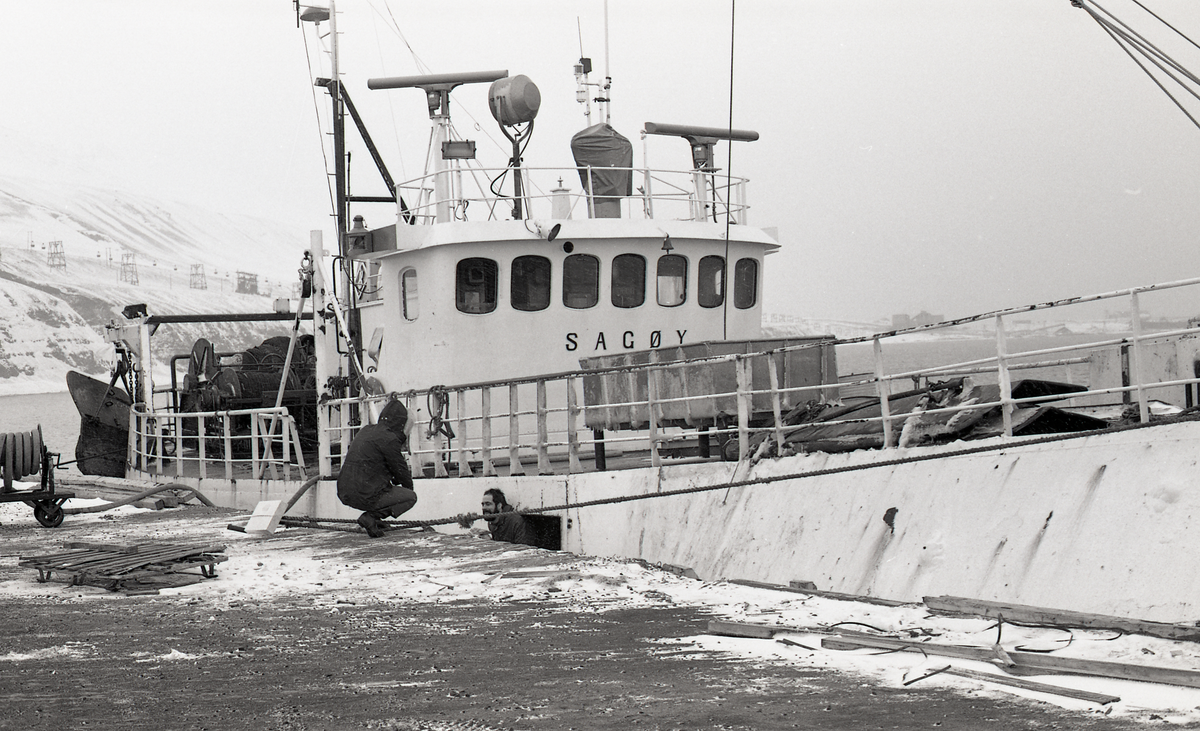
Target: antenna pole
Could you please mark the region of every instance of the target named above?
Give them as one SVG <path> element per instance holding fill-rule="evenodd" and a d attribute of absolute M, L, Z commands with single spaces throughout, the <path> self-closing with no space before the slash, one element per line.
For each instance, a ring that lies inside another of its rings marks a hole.
<path fill-rule="evenodd" d="M 611 97 L 611 83 L 609 41 L 609 27 L 608 0 L 604 0 L 603 8 L 604 12 L 605 54 L 605 82 L 602 96 L 603 100 L 601 104 L 602 111 L 601 114 L 603 122 L 611 124 L 611 111 L 610 107 Z"/>

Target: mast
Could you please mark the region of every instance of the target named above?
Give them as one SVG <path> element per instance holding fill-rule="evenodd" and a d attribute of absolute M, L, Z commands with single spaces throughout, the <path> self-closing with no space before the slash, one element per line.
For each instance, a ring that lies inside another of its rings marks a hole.
<path fill-rule="evenodd" d="M 348 213 L 345 149 L 345 107 L 341 91 L 337 21 L 336 0 L 330 0 L 331 60 L 331 81 L 329 86 L 333 107 L 333 133 L 334 137 L 335 181 L 337 248 L 339 255 L 345 256 Z"/>

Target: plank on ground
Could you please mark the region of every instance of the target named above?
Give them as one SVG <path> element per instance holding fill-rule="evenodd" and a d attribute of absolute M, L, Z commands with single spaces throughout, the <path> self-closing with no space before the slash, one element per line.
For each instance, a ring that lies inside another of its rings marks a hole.
<path fill-rule="evenodd" d="M 944 671 L 945 674 L 1006 685 L 1032 691 L 1058 695 L 1096 703 L 1102 705 L 1121 701 L 1120 697 L 1116 696 L 1060 686 L 1004 675 L 1000 675 L 962 668 L 952 667 Z"/>
<path fill-rule="evenodd" d="M 924 603 L 932 611 L 945 613 L 978 615 L 993 618 L 1002 618 L 1008 621 L 1053 626 L 1114 630 L 1176 640 L 1200 641 L 1200 627 L 1126 618 L 1073 611 L 950 596 L 924 597 Z"/>
<path fill-rule="evenodd" d="M 811 582 L 795 582 L 791 585 L 782 585 L 743 579 L 726 579 L 727 583 L 750 587 L 810 595 L 838 600 L 859 602 L 885 606 L 910 606 L 914 603 L 867 596 L 850 594 L 816 589 Z"/>
<path fill-rule="evenodd" d="M 1007 654 L 1015 664 L 1006 670 L 1014 674 L 1036 675 L 1072 674 L 1114 678 L 1200 688 L 1200 672 L 1189 670 L 1066 657 L 1037 653 L 1011 651 Z M 831 649 L 878 649 L 901 650 L 990 662 L 996 660 L 992 648 L 949 645 L 882 637 L 860 633 L 841 632 L 837 637 L 824 638 L 822 645 Z"/>

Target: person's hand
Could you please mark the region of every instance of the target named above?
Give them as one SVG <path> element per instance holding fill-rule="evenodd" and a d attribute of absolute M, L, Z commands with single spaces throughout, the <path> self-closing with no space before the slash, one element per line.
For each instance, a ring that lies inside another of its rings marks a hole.
<path fill-rule="evenodd" d="M 456 519 L 459 526 L 465 529 L 470 529 L 472 524 L 476 518 L 469 514 L 459 514 Z"/>

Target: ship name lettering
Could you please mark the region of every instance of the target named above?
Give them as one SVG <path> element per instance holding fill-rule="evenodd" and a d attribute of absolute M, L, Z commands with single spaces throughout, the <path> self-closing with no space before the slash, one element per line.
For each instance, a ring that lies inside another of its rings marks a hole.
<path fill-rule="evenodd" d="M 679 344 L 683 344 L 685 335 L 688 330 L 675 330 L 679 338 Z"/>
<path fill-rule="evenodd" d="M 593 351 L 603 350 L 607 350 L 607 347 L 604 333 L 602 330 L 598 335 L 596 343 Z"/>
<path fill-rule="evenodd" d="M 661 331 L 656 330 L 651 333 L 650 338 L 650 348 L 656 348 L 660 347 L 661 343 Z"/>
<path fill-rule="evenodd" d="M 634 333 L 631 331 L 625 331 L 623 334 L 622 344 L 625 349 L 634 349 Z"/>
<path fill-rule="evenodd" d="M 577 333 L 571 332 L 566 334 L 566 342 L 565 346 L 567 351 L 574 351 L 578 348 L 577 337 Z"/>

